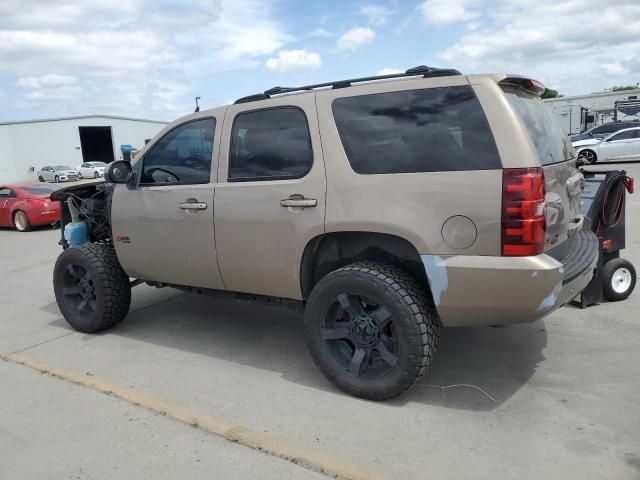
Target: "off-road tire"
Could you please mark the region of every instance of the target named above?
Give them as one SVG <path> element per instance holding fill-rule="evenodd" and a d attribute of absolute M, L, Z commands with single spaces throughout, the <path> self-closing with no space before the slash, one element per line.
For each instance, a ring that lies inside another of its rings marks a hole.
<path fill-rule="evenodd" d="M 439 321 L 431 297 L 411 275 L 399 268 L 384 263 L 362 262 L 346 266 L 330 273 L 320 280 L 309 296 L 305 311 L 305 328 L 306 342 L 314 362 L 328 380 L 342 390 L 352 395 L 371 400 L 384 400 L 398 396 L 413 385 L 422 376 L 433 359 L 439 343 Z M 323 336 L 325 321 L 340 292 L 364 296 L 387 308 L 390 313 L 398 339 L 397 363 L 381 377 L 369 379 L 357 376 L 341 367 L 332 355 Z"/>
<path fill-rule="evenodd" d="M 69 324 L 75 329 L 84 333 L 94 333 L 108 329 L 116 325 L 124 319 L 129 310 L 131 298 L 131 290 L 129 278 L 120 266 L 114 249 L 109 245 L 97 243 L 90 243 L 68 249 L 61 253 L 55 264 L 53 278 L 55 297 L 62 314 Z M 75 301 L 65 293 L 69 281 L 69 269 L 71 265 L 80 267 L 90 278 L 94 290 L 95 300 L 95 310 L 83 315 L 78 313 L 74 306 Z"/>
<path fill-rule="evenodd" d="M 636 285 L 636 271 L 633 265 L 627 260 L 620 258 L 616 258 L 609 261 L 603 266 L 601 274 L 603 279 L 603 288 L 604 296 L 610 301 L 619 301 L 624 300 L 629 297 Z M 621 289 L 619 283 L 617 289 L 615 284 L 617 280 L 624 282 Z"/>

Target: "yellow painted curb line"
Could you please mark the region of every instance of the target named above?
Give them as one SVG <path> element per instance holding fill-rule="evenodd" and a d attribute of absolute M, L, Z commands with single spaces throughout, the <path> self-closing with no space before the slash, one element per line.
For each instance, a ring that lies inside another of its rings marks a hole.
<path fill-rule="evenodd" d="M 343 479 L 358 480 L 376 480 L 382 477 L 355 466 L 305 449 L 281 439 L 273 437 L 233 424 L 222 419 L 196 413 L 187 408 L 171 404 L 159 399 L 152 398 L 120 386 L 101 381 L 95 377 L 51 366 L 20 353 L 6 355 L 0 354 L 0 359 L 31 368 L 45 374 L 107 394 L 117 397 L 130 403 L 167 416 L 222 437 L 227 440 L 291 462 L 316 472 Z"/>

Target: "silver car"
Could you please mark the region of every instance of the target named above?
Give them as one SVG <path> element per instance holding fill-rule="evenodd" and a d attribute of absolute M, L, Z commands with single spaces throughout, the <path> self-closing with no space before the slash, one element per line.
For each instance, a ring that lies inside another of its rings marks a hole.
<path fill-rule="evenodd" d="M 601 139 L 580 140 L 572 143 L 579 157 L 583 159 L 588 163 L 594 163 L 600 161 L 640 160 L 640 127 L 635 127 L 617 131 Z"/>
<path fill-rule="evenodd" d="M 70 181 L 77 181 L 80 177 L 79 172 L 75 169 L 71 167 L 62 165 L 57 165 L 55 166 L 45 166 L 37 172 L 37 177 L 40 182 L 47 182 L 52 181 L 56 183 Z"/>

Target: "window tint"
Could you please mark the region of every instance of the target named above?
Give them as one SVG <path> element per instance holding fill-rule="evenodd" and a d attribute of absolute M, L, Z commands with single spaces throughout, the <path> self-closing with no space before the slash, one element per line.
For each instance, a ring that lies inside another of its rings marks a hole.
<path fill-rule="evenodd" d="M 541 165 L 547 165 L 565 161 L 575 157 L 575 152 L 569 138 L 563 131 L 555 117 L 538 97 L 518 88 L 513 88 L 509 86 L 503 86 L 503 90 L 507 99 L 523 122 L 536 149 Z"/>
<path fill-rule="evenodd" d="M 311 168 L 313 160 L 309 131 L 305 113 L 295 107 L 285 107 L 242 113 L 236 116 L 232 130 L 228 181 L 243 181 L 289 179 L 301 178 L 306 175 Z"/>
<path fill-rule="evenodd" d="M 56 186 L 41 185 L 37 186 L 31 186 L 21 187 L 21 189 L 30 193 L 41 195 L 44 194 L 48 194 L 52 193 L 60 188 L 60 187 Z"/>
<path fill-rule="evenodd" d="M 0 188 L 0 198 L 10 198 L 14 196 L 12 190 L 11 190 L 7 188 Z"/>
<path fill-rule="evenodd" d="M 625 140 L 637 138 L 637 135 L 638 131 L 634 130 L 629 130 L 631 131 L 626 131 L 618 133 L 609 138 L 608 141 L 612 141 Z"/>
<path fill-rule="evenodd" d="M 620 129 L 621 128 L 619 125 L 615 124 L 608 124 L 595 128 L 592 133 L 597 134 L 601 134 L 612 133 Z"/>
<path fill-rule="evenodd" d="M 183 124 L 172 130 L 159 140 L 143 158 L 141 184 L 188 183 L 209 183 L 210 177 L 215 126 L 215 119 L 209 118 Z"/>
<path fill-rule="evenodd" d="M 496 169 L 501 167 L 495 144 L 485 116 L 478 101 L 470 87 L 466 86 L 451 87 L 395 92 L 341 98 L 334 101 L 332 108 L 337 127 L 350 164 L 355 172 L 365 174 Z"/>

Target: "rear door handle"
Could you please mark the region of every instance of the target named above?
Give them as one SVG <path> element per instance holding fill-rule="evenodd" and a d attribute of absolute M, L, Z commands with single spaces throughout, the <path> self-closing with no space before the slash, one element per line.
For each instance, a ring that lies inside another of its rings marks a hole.
<path fill-rule="evenodd" d="M 207 208 L 207 203 L 201 202 L 183 202 L 178 205 L 180 209 L 189 210 L 203 210 Z"/>
<path fill-rule="evenodd" d="M 302 197 L 302 198 L 295 197 L 293 198 L 284 199 L 280 201 L 280 205 L 284 207 L 295 207 L 302 208 L 317 207 L 317 199 L 310 199 Z"/>

